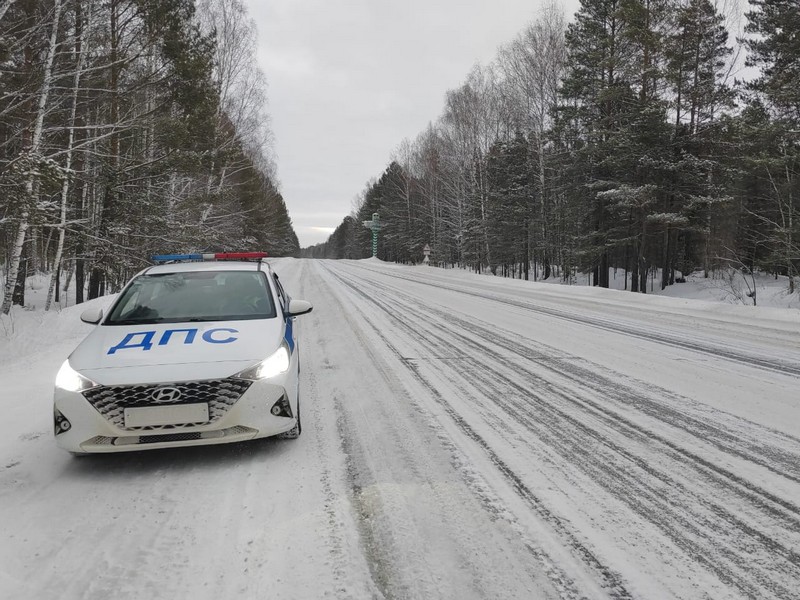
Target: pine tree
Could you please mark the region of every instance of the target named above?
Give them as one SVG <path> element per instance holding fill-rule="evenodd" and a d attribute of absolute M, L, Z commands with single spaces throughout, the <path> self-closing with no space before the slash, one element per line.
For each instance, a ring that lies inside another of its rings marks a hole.
<path fill-rule="evenodd" d="M 718 224 L 713 221 L 720 205 L 728 201 L 727 193 L 721 183 L 729 177 L 719 159 L 721 152 L 719 118 L 722 111 L 733 106 L 733 92 L 726 81 L 732 49 L 727 45 L 728 36 L 723 17 L 709 0 L 691 0 L 675 11 L 672 33 L 667 40 L 667 60 L 666 77 L 672 91 L 674 118 L 673 147 L 674 151 L 671 202 L 671 212 L 676 220 L 680 217 L 686 226 L 667 233 L 663 264 L 662 288 L 673 282 L 675 265 L 680 262 L 683 270 L 688 270 L 702 263 L 708 274 L 716 254 L 711 237 Z M 684 256 L 677 257 L 678 246 Z"/>
<path fill-rule="evenodd" d="M 566 36 L 567 58 L 567 73 L 561 90 L 564 101 L 560 116 L 572 124 L 567 130 L 578 138 L 569 143 L 575 148 L 575 157 L 580 163 L 579 174 L 571 194 L 586 206 L 582 245 L 583 267 L 594 273 L 594 285 L 609 287 L 608 273 L 610 264 L 609 249 L 614 236 L 611 231 L 614 225 L 606 195 L 599 193 L 618 187 L 622 183 L 617 176 L 630 174 L 630 165 L 622 165 L 619 159 L 630 159 L 624 140 L 618 133 L 630 119 L 629 110 L 634 101 L 633 90 L 624 76 L 631 62 L 631 58 L 624 33 L 623 5 L 621 0 L 582 0 L 580 10 L 575 16 L 575 21 L 568 26 Z"/>
<path fill-rule="evenodd" d="M 747 61 L 748 65 L 761 67 L 762 75 L 750 83 L 750 88 L 765 95 L 781 117 L 790 120 L 796 124 L 800 122 L 800 35 L 800 2 L 796 0 L 750 0 L 750 5 L 756 9 L 747 13 L 748 22 L 744 31 L 753 35 L 745 41 L 750 52 Z"/>
<path fill-rule="evenodd" d="M 0 250 L 8 272 L 16 271 L 19 276 L 7 278 L 3 305 L 23 301 L 25 264 L 53 272 L 48 298 L 57 297 L 56 280 L 61 269 L 67 272 L 66 281 L 74 281 L 78 302 L 119 288 L 153 253 L 256 245 L 276 253 L 295 254 L 299 247 L 283 200 L 274 183 L 274 166 L 270 163 L 262 80 L 254 70 L 245 74 L 247 85 L 237 88 L 225 80 L 228 103 L 224 105 L 214 27 L 201 26 L 192 0 L 29 0 L 4 5 L 0 23 L 0 57 L 5 63 L 0 88 L 5 103 L 0 111 L 0 183 L 6 202 L 0 203 Z M 247 17 L 237 0 L 207 0 L 205 6 L 226 2 L 240 7 L 234 16 L 244 23 Z M 250 112 L 230 114 L 236 107 L 246 107 Z M 231 44 L 231 31 L 224 30 L 225 44 Z M 236 94 L 248 94 L 237 104 Z"/>
<path fill-rule="evenodd" d="M 777 211 L 776 217 L 765 216 L 767 226 L 775 232 L 774 240 L 777 244 L 788 279 L 790 292 L 795 290 L 794 278 L 800 266 L 800 206 L 800 34 L 800 3 L 796 0 L 752 0 L 751 5 L 756 9 L 747 13 L 748 22 L 745 31 L 752 36 L 745 41 L 749 49 L 748 64 L 762 68 L 762 75 L 749 84 L 749 88 L 758 95 L 752 101 L 757 105 L 763 103 L 769 110 L 769 125 L 764 131 L 771 140 L 762 160 L 755 163 L 759 168 L 755 176 L 766 175 L 771 185 L 770 203 Z"/>
<path fill-rule="evenodd" d="M 521 278 L 529 279 L 531 249 L 530 245 L 533 202 L 530 157 L 528 140 L 518 131 L 513 140 L 507 143 L 497 142 L 489 152 L 487 168 L 487 179 L 488 183 L 487 206 L 488 235 L 492 262 L 488 264 L 494 274 L 500 267 L 504 276 L 517 275 Z"/>

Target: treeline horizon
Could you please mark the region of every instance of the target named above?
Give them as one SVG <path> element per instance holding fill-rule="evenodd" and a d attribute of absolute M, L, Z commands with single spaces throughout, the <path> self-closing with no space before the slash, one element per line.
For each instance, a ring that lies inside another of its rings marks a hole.
<path fill-rule="evenodd" d="M 609 269 L 624 269 L 626 290 L 645 292 L 648 273 L 660 272 L 662 288 L 675 282 L 677 276 L 701 269 L 707 274 L 731 267 L 750 274 L 759 271 L 788 277 L 788 291 L 793 294 L 800 257 L 800 3 L 796 0 L 750 0 L 742 39 L 731 38 L 722 9 L 738 14 L 738 5 L 715 4 L 707 0 L 583 0 L 573 21 L 567 23 L 560 8 L 551 4 L 511 42 L 501 48 L 492 64 L 474 67 L 462 86 L 447 93 L 442 114 L 412 141 L 402 141 L 386 171 L 366 186 L 353 210 L 324 243 L 302 250 L 302 256 L 357 259 L 371 256 L 371 232 L 361 224 L 378 212 L 382 223 L 377 257 L 403 263 L 421 263 L 425 244 L 431 245 L 431 264 L 457 266 L 513 277 L 572 281 L 577 273 L 591 273 L 592 284 L 607 287 Z M 751 76 L 742 82 L 736 76 L 743 63 Z"/>
<path fill-rule="evenodd" d="M 25 276 L 38 272 L 52 272 L 46 309 L 64 288 L 74 285 L 78 303 L 119 289 L 136 272 L 148 264 L 150 255 L 185 251 L 265 250 L 271 255 L 298 255 L 298 240 L 277 185 L 264 74 L 256 64 L 256 29 L 242 0 L 3 0 L 0 5 L 0 258 L 4 265 L 3 313 L 8 313 L 12 304 L 24 304 Z"/>

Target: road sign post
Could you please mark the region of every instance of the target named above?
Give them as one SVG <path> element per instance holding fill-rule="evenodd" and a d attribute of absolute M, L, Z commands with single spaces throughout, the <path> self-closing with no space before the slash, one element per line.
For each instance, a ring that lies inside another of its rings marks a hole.
<path fill-rule="evenodd" d="M 423 264 L 430 265 L 429 256 L 431 252 L 431 247 L 427 244 L 426 244 L 423 249 L 424 258 L 423 260 Z"/>
<path fill-rule="evenodd" d="M 381 226 L 379 218 L 379 214 L 377 212 L 372 214 L 372 221 L 364 221 L 362 222 L 364 226 L 372 230 L 372 256 L 376 258 L 377 256 L 378 233 L 381 228 Z"/>

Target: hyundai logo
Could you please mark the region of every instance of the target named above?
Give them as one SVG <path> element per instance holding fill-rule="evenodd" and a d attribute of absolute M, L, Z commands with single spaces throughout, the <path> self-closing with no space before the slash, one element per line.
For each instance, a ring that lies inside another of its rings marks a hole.
<path fill-rule="evenodd" d="M 151 395 L 152 400 L 156 403 L 172 403 L 177 401 L 182 396 L 182 392 L 178 388 L 172 387 L 162 387 L 153 391 Z"/>

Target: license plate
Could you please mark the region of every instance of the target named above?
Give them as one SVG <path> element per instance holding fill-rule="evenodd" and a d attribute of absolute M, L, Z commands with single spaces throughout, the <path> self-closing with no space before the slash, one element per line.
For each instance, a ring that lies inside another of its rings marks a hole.
<path fill-rule="evenodd" d="M 178 405 L 151 407 L 136 407 L 124 409 L 124 422 L 126 427 L 136 427 L 170 425 L 177 425 L 193 423 L 204 423 L 209 421 L 208 403 L 202 403 Z"/>

